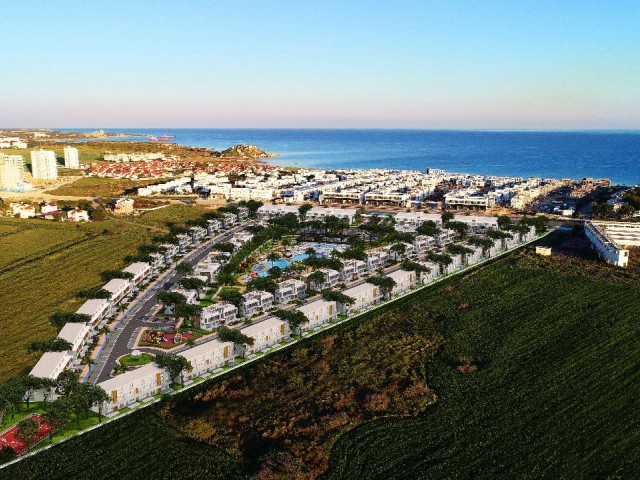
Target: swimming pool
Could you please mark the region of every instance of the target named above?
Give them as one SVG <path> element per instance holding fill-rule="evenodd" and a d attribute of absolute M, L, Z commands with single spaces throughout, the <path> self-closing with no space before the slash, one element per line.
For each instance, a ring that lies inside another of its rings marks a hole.
<path fill-rule="evenodd" d="M 283 258 L 277 260 L 272 262 L 267 262 L 266 269 L 264 264 L 260 264 L 255 266 L 252 270 L 255 272 L 259 272 L 258 275 L 260 277 L 264 277 L 268 275 L 268 269 L 276 266 L 283 269 L 293 264 L 290 262 Z M 260 266 L 262 268 L 256 268 Z"/>

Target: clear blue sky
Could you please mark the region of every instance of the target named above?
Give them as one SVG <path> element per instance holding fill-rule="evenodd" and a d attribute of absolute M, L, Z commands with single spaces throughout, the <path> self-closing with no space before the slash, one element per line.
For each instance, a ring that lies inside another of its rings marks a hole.
<path fill-rule="evenodd" d="M 68 1 L 4 0 L 1 8 L 0 126 L 85 127 L 313 127 L 581 129 L 586 128 L 640 129 L 640 1 L 559 1 L 470 1 L 306 1 L 228 0 L 196 1 Z"/>

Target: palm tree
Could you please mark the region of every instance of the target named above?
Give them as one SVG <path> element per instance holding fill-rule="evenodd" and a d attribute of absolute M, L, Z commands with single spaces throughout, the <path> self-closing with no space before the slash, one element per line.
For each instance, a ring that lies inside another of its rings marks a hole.
<path fill-rule="evenodd" d="M 280 257 L 277 253 L 273 252 L 270 252 L 267 256 L 267 260 L 271 265 L 269 266 L 273 267 L 273 264 L 280 259 Z"/>
<path fill-rule="evenodd" d="M 303 252 L 307 255 L 311 257 L 315 257 L 317 253 L 315 249 L 313 247 L 309 247 Z"/>

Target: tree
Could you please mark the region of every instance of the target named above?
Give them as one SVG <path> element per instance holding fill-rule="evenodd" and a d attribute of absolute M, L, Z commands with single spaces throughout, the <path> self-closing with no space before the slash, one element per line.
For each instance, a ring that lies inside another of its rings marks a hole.
<path fill-rule="evenodd" d="M 449 222 L 454 219 L 454 214 L 450 211 L 446 210 L 442 212 L 441 217 L 442 222 L 444 226 L 446 226 L 448 222 Z"/>
<path fill-rule="evenodd" d="M 218 293 L 218 297 L 222 300 L 232 304 L 239 308 L 242 301 L 242 294 L 235 288 L 224 288 Z"/>
<path fill-rule="evenodd" d="M 178 317 L 183 317 L 188 320 L 190 320 L 194 317 L 199 317 L 202 313 L 202 309 L 199 305 L 195 305 L 186 303 L 176 305 L 176 312 L 175 312 Z"/>
<path fill-rule="evenodd" d="M 389 298 L 393 289 L 396 285 L 396 282 L 391 277 L 380 275 L 375 276 L 371 276 L 367 278 L 367 282 L 368 282 L 379 287 L 383 296 Z"/>
<path fill-rule="evenodd" d="M 78 291 L 75 295 L 80 298 L 93 299 L 111 299 L 111 292 L 101 287 L 95 287 L 87 289 Z"/>
<path fill-rule="evenodd" d="M 393 245 L 392 245 L 390 249 L 394 256 L 394 259 L 397 260 L 399 255 L 400 256 L 401 256 L 405 254 L 407 246 L 403 243 L 397 243 Z"/>
<path fill-rule="evenodd" d="M 233 243 L 227 242 L 222 242 L 215 244 L 211 247 L 215 250 L 224 252 L 229 253 L 233 253 L 236 247 Z"/>
<path fill-rule="evenodd" d="M 427 252 L 426 258 L 438 264 L 440 268 L 440 273 L 444 273 L 445 269 L 449 265 L 453 262 L 452 258 L 446 254 L 437 254 L 434 252 Z"/>
<path fill-rule="evenodd" d="M 101 273 L 101 277 L 103 281 L 107 282 L 113 279 L 131 279 L 135 276 L 131 273 L 120 270 L 106 270 Z"/>
<path fill-rule="evenodd" d="M 326 277 L 325 273 L 319 270 L 316 270 L 309 274 L 307 278 L 310 284 L 310 285 L 314 285 L 322 287 L 323 286 L 326 279 Z"/>
<path fill-rule="evenodd" d="M 59 330 L 63 328 L 66 323 L 87 323 L 91 321 L 91 316 L 84 314 L 71 313 L 55 312 L 49 318 L 50 323 Z"/>
<path fill-rule="evenodd" d="M 276 280 L 282 277 L 283 272 L 281 268 L 277 266 L 272 266 L 268 271 L 268 277 L 274 280 Z"/>
<path fill-rule="evenodd" d="M 301 222 L 305 222 L 306 217 L 308 212 L 313 208 L 313 204 L 305 203 L 299 207 L 298 210 L 300 221 Z"/>
<path fill-rule="evenodd" d="M 508 230 L 511 225 L 511 218 L 505 215 L 501 215 L 497 217 L 497 222 L 499 229 L 504 230 Z"/>
<path fill-rule="evenodd" d="M 417 273 L 426 272 L 424 273 L 431 272 L 429 268 L 416 262 L 413 262 L 406 259 L 405 259 L 401 262 L 400 266 L 402 270 L 409 271 L 414 271 Z"/>
<path fill-rule="evenodd" d="M 424 235 L 432 237 L 436 236 L 441 232 L 437 225 L 434 221 L 429 220 L 424 222 L 416 228 L 416 232 L 420 235 Z"/>
<path fill-rule="evenodd" d="M 494 245 L 494 240 L 490 238 L 486 237 L 471 237 L 466 241 L 470 244 L 478 246 L 482 248 L 483 255 L 487 255 L 488 250 Z"/>
<path fill-rule="evenodd" d="M 176 313 L 178 306 L 187 303 L 186 297 L 182 294 L 175 292 L 160 292 L 158 295 L 158 300 L 164 304 L 166 308 L 170 307 L 173 312 Z"/>
<path fill-rule="evenodd" d="M 273 264 L 280 259 L 280 255 L 275 252 L 270 252 L 267 256 L 266 258 L 268 262 L 269 262 L 271 267 L 273 267 Z"/>
<path fill-rule="evenodd" d="M 191 371 L 193 368 L 188 360 L 184 357 L 180 355 L 171 355 L 157 354 L 154 361 L 157 366 L 164 369 L 167 373 L 172 383 L 179 376 L 181 383 L 184 387 L 184 377 L 183 375 L 185 371 Z"/>
<path fill-rule="evenodd" d="M 355 299 L 341 292 L 335 290 L 331 290 L 327 289 L 328 290 L 323 290 L 321 294 L 323 299 L 327 301 L 334 301 L 339 304 L 345 305 L 352 305 L 355 303 Z"/>
<path fill-rule="evenodd" d="M 191 277 L 183 277 L 179 282 L 182 288 L 189 290 L 196 290 L 201 291 L 207 286 L 206 282 L 199 278 Z"/>
<path fill-rule="evenodd" d="M 447 228 L 448 228 L 455 231 L 458 235 L 464 237 L 467 233 L 469 229 L 469 227 L 466 223 L 458 221 L 451 221 L 447 223 Z"/>
<path fill-rule="evenodd" d="M 3 404 L 11 407 L 13 412 L 18 412 L 20 409 L 24 399 L 27 389 L 27 385 L 25 385 L 24 377 L 13 377 L 6 380 L 0 389 L 0 398 Z"/>
<path fill-rule="evenodd" d="M 295 335 L 295 331 L 298 330 L 300 336 L 301 334 L 301 326 L 309 322 L 309 320 L 305 314 L 297 310 L 287 310 L 279 309 L 274 312 L 275 316 L 288 323 L 290 329 Z"/>
<path fill-rule="evenodd" d="M 304 252 L 308 257 L 314 257 L 318 254 L 317 253 L 316 249 L 312 247 L 308 247 Z"/>
<path fill-rule="evenodd" d="M 59 429 L 64 432 L 64 426 L 71 421 L 71 411 L 67 402 L 63 399 L 58 399 L 46 405 L 45 409 L 42 415 L 42 421 L 50 425 L 49 438 L 52 442 L 53 434 Z"/>
<path fill-rule="evenodd" d="M 248 336 L 237 330 L 226 327 L 221 327 L 217 329 L 219 339 L 224 342 L 231 342 L 241 347 L 242 354 L 243 359 L 246 351 L 246 345 L 253 345 L 255 341 L 254 338 Z"/>
<path fill-rule="evenodd" d="M 47 386 L 47 379 L 39 378 L 30 374 L 22 377 L 22 381 L 24 388 L 24 397 L 28 410 L 30 405 L 30 398 L 33 393 L 37 390 Z"/>
<path fill-rule="evenodd" d="M 17 426 L 17 430 L 15 434 L 16 438 L 27 445 L 27 451 L 31 445 L 37 438 L 38 434 L 40 430 L 40 426 L 38 422 L 31 417 L 27 417 L 19 422 Z"/>
<path fill-rule="evenodd" d="M 193 271 L 193 267 L 189 264 L 185 262 L 180 262 L 176 267 L 176 271 L 181 274 L 183 275 L 187 275 L 192 273 Z"/>
<path fill-rule="evenodd" d="M 61 338 L 57 338 L 46 341 L 38 341 L 30 343 L 27 350 L 32 351 L 47 352 L 51 351 L 56 352 L 67 351 L 72 349 L 72 344 L 66 340 Z"/>
<path fill-rule="evenodd" d="M 463 263 L 466 263 L 466 255 L 474 253 L 473 252 L 473 250 L 469 248 L 459 244 L 449 244 L 446 246 L 446 250 L 450 253 L 454 255 L 458 254 L 462 255 L 463 261 Z"/>
<path fill-rule="evenodd" d="M 87 406 L 87 413 L 92 407 L 96 406 L 98 407 L 99 423 L 101 423 L 102 417 L 102 411 L 104 403 L 108 402 L 110 399 L 109 395 L 106 393 L 104 389 L 97 385 L 91 384 L 86 384 L 85 387 L 84 396 Z"/>
<path fill-rule="evenodd" d="M 277 288 L 277 284 L 271 279 L 267 277 L 257 277 L 252 279 L 247 283 L 247 287 L 251 290 L 259 290 L 266 291 L 270 293 L 275 294 Z"/>

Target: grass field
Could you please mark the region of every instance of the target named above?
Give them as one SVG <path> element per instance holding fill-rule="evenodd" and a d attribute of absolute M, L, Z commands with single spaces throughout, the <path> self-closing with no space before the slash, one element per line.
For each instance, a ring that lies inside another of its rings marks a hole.
<path fill-rule="evenodd" d="M 56 189 L 45 192 L 53 195 L 70 196 L 95 197 L 115 197 L 134 190 L 139 187 L 145 186 L 151 184 L 158 183 L 158 180 L 133 180 L 112 178 L 88 177 L 84 177 L 70 183 L 63 185 Z"/>

